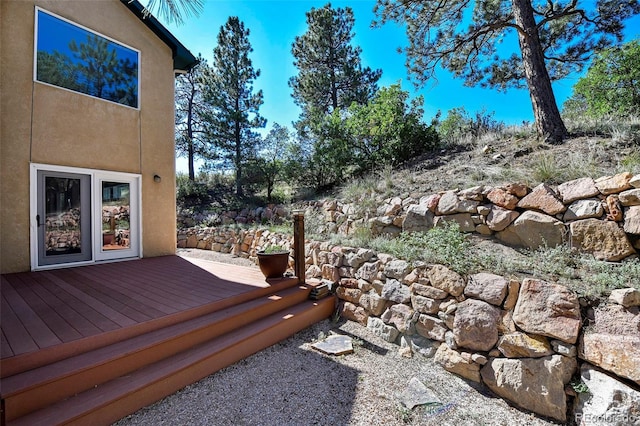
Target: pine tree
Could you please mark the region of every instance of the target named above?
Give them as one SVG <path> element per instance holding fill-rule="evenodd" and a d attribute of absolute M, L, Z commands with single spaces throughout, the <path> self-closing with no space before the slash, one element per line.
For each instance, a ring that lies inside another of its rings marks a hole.
<path fill-rule="evenodd" d="M 410 46 L 405 48 L 408 69 L 420 85 L 434 76 L 437 67 L 441 66 L 464 79 L 467 85 L 480 85 L 504 90 L 510 87 L 527 87 L 530 94 L 538 135 L 558 143 L 568 134 L 558 109 L 551 83 L 583 68 L 590 58 L 591 53 L 622 40 L 623 21 L 640 11 L 639 0 L 563 0 L 559 1 L 541 0 L 485 0 L 479 1 L 457 0 L 425 1 L 413 0 L 378 0 L 375 11 L 381 19 L 380 24 L 391 21 L 405 24 Z M 496 48 L 508 36 L 517 36 L 518 50 L 506 56 Z"/>
<path fill-rule="evenodd" d="M 254 93 L 253 82 L 260 74 L 260 70 L 255 70 L 248 55 L 253 50 L 248 39 L 250 32 L 237 17 L 230 17 L 225 25 L 221 27 L 213 53 L 214 57 L 211 68 L 205 71 L 204 78 L 207 83 L 204 89 L 204 100 L 211 109 L 205 116 L 208 122 L 207 136 L 210 141 L 210 154 L 221 160 L 224 167 L 231 167 L 235 171 L 236 189 L 236 196 L 243 196 L 243 169 L 247 160 L 254 156 L 257 142 L 261 139 L 253 129 L 264 127 L 266 122 L 259 114 L 259 109 L 263 102 L 263 95 L 261 90 Z"/>
<path fill-rule="evenodd" d="M 205 59 L 199 55 L 197 64 L 187 73 L 179 76 L 175 83 L 175 109 L 176 125 L 175 129 L 176 145 L 176 151 L 179 156 L 186 156 L 188 160 L 188 170 L 189 180 L 194 181 L 195 177 L 194 163 L 196 158 L 207 158 L 207 143 L 205 122 L 204 118 L 208 110 L 208 104 L 204 102 L 203 95 L 204 86 L 206 82 L 204 76 L 209 67 Z"/>
<path fill-rule="evenodd" d="M 640 115 L 640 40 L 633 40 L 619 47 L 607 49 L 599 53 L 585 75 L 578 80 L 574 87 L 574 94 L 564 105 L 564 113 L 571 112 L 572 104 L 575 109 L 580 106 L 584 108 L 573 112 L 598 118 L 613 115 L 630 117 Z"/>
<path fill-rule="evenodd" d="M 203 10 L 204 6 L 204 0 L 149 0 L 144 11 L 146 14 L 156 13 L 162 18 L 179 25 L 183 24 L 185 17 L 198 17 Z"/>
<path fill-rule="evenodd" d="M 306 33 L 295 38 L 292 48 L 292 52 L 295 59 L 294 64 L 299 70 L 298 75 L 289 79 L 289 85 L 293 90 L 293 99 L 302 109 L 300 129 L 314 120 L 321 120 L 324 115 L 330 114 L 335 110 L 347 109 L 353 101 L 364 105 L 377 91 L 377 82 L 381 75 L 381 71 L 362 67 L 360 58 L 361 48 L 352 46 L 354 19 L 353 11 L 350 7 L 333 9 L 330 3 L 321 8 L 312 8 L 306 15 L 308 28 Z"/>
<path fill-rule="evenodd" d="M 289 80 L 289 85 L 293 90 L 294 101 L 302 110 L 299 120 L 295 124 L 298 135 L 303 143 L 311 148 L 306 156 L 305 175 L 301 178 L 318 188 L 335 183 L 344 176 L 345 168 L 352 153 L 340 125 L 341 115 L 353 103 L 362 105 L 367 103 L 377 91 L 377 82 L 381 75 L 381 70 L 373 70 L 368 67 L 363 68 L 360 60 L 361 48 L 352 46 L 353 30 L 355 20 L 353 11 L 350 7 L 333 9 L 329 3 L 319 9 L 313 8 L 306 14 L 308 29 L 302 36 L 296 37 L 292 47 L 295 65 L 298 69 L 298 74 Z"/>

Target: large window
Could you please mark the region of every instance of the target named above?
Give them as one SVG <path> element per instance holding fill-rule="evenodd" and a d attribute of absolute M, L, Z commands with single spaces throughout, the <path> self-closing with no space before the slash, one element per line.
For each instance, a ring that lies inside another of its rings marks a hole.
<path fill-rule="evenodd" d="M 40 9 L 36 9 L 36 55 L 35 80 L 110 101 L 136 108 L 138 107 L 139 76 L 139 55 L 137 51 Z"/>

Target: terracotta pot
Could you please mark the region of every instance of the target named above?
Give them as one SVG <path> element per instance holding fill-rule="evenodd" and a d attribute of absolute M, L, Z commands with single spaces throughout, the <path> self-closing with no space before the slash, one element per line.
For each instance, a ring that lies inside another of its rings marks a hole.
<path fill-rule="evenodd" d="M 257 254 L 259 266 L 266 278 L 273 278 L 282 277 L 288 268 L 289 254 L 288 252 L 266 253 L 260 250 Z"/>
<path fill-rule="evenodd" d="M 103 234 L 103 245 L 109 245 L 113 244 L 115 236 L 114 233 L 108 232 L 104 233 Z"/>

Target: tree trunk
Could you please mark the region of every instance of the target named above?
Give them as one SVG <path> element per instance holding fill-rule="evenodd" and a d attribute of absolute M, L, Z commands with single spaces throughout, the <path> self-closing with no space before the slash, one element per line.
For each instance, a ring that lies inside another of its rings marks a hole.
<path fill-rule="evenodd" d="M 190 95 L 188 108 L 187 125 L 188 151 L 188 166 L 189 180 L 195 181 L 194 158 L 193 126 L 193 100 L 194 96 L 193 91 Z"/>
<path fill-rule="evenodd" d="M 242 181 L 242 162 L 241 135 L 240 122 L 236 119 L 235 124 L 234 134 L 235 138 L 235 156 L 236 178 L 236 194 L 239 198 L 243 196 Z M 236 98 L 236 111 L 240 110 L 239 109 L 239 103 Z"/>
<path fill-rule="evenodd" d="M 538 135 L 553 143 L 560 143 L 568 134 L 559 112 L 546 66 L 532 7 L 531 0 L 512 0 L 513 10 L 515 21 L 520 28 L 518 34 L 525 75 L 529 89 L 537 131 Z"/>

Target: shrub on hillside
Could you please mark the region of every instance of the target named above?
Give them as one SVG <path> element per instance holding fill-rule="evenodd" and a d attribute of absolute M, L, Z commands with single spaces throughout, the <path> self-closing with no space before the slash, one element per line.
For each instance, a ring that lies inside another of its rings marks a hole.
<path fill-rule="evenodd" d="M 178 206 L 184 208 L 202 207 L 211 203 L 212 199 L 209 193 L 208 184 L 189 180 L 186 175 L 177 175 L 177 187 L 176 200 Z"/>

